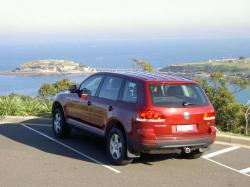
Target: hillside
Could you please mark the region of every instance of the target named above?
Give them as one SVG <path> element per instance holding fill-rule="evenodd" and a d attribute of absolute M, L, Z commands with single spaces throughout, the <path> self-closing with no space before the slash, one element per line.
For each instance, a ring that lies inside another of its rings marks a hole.
<path fill-rule="evenodd" d="M 160 69 L 161 72 L 167 72 L 185 74 L 201 74 L 215 72 L 215 71 L 220 72 L 227 75 L 244 77 L 246 78 L 250 78 L 250 58 L 239 58 L 237 59 L 230 59 L 216 60 L 212 60 L 201 62 L 194 63 L 178 64 L 169 65 Z"/>

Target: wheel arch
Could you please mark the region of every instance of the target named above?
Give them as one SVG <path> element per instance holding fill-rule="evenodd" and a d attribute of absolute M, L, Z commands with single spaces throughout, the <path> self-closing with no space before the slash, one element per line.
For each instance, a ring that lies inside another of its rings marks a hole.
<path fill-rule="evenodd" d="M 113 127 L 117 127 L 117 128 L 121 129 L 122 132 L 126 140 L 127 143 L 127 134 L 125 129 L 122 123 L 119 119 L 115 118 L 111 118 L 108 122 L 105 129 L 105 137 L 106 137 L 108 133 Z"/>
<path fill-rule="evenodd" d="M 52 106 L 52 114 L 55 110 L 55 109 L 59 108 L 63 111 L 65 118 L 66 116 L 66 114 L 62 105 L 59 101 L 55 101 Z"/>

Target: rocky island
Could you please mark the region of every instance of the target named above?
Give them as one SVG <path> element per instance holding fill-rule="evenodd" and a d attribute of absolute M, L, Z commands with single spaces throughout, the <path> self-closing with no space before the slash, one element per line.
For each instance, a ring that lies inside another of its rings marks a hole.
<path fill-rule="evenodd" d="M 34 60 L 36 61 L 32 61 L 19 65 L 15 70 L 3 72 L 0 74 L 5 74 L 24 75 L 52 75 L 57 74 L 55 75 L 62 74 L 75 74 L 92 73 L 96 72 L 96 69 L 88 67 L 85 66 L 75 62 L 68 60 Z"/>

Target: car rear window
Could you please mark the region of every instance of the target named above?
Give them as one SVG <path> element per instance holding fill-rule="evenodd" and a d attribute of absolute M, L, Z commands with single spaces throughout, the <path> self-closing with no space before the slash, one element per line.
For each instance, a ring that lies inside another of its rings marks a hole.
<path fill-rule="evenodd" d="M 176 107 L 181 107 L 200 106 L 207 105 L 208 101 L 200 87 L 196 84 L 150 84 L 149 87 L 152 103 L 155 106 Z"/>

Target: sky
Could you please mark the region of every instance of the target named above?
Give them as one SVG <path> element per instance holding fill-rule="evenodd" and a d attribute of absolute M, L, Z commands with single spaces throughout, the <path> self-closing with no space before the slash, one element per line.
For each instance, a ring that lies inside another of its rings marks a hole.
<path fill-rule="evenodd" d="M 80 37 L 105 39 L 120 38 L 146 38 L 205 37 L 250 37 L 250 0 L 0 0 L 0 40 L 15 39 L 58 39 L 62 38 L 67 39 L 76 39 Z"/>

